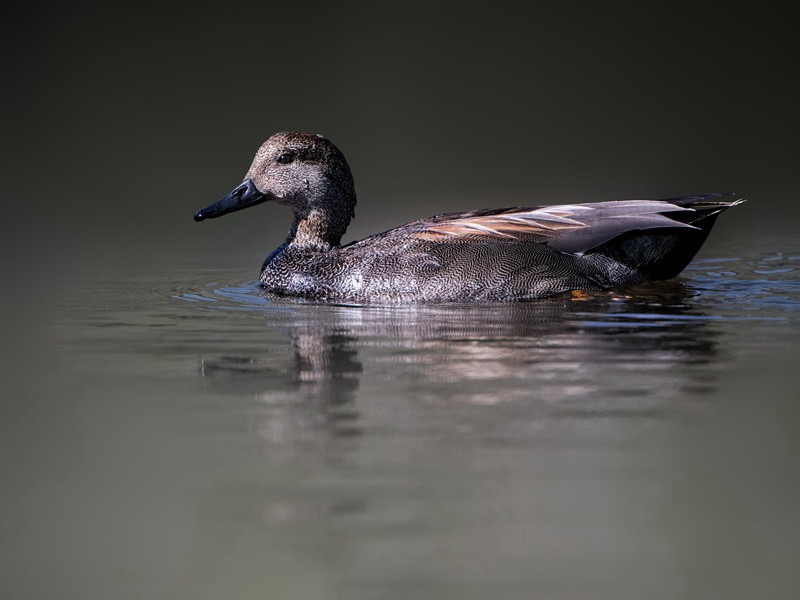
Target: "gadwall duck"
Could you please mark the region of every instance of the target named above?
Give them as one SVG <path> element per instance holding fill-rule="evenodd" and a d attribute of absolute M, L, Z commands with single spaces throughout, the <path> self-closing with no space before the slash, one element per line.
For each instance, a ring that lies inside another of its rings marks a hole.
<path fill-rule="evenodd" d="M 341 151 L 331 142 L 319 135 L 286 131 L 272 136 L 259 148 L 244 181 L 224 198 L 194 213 L 195 221 L 214 218 L 270 200 L 290 206 L 295 218 L 285 241 L 265 259 L 259 279 L 265 290 L 277 294 L 333 302 L 374 303 L 413 303 L 435 301 L 516 301 L 536 299 L 572 290 L 598 290 L 675 277 L 683 270 L 705 241 L 718 214 L 743 200 L 726 200 L 719 193 L 662 200 L 631 200 L 578 204 L 490 209 L 438 215 L 401 226 L 343 246 L 339 243 L 355 213 L 356 197 L 352 173 Z"/>

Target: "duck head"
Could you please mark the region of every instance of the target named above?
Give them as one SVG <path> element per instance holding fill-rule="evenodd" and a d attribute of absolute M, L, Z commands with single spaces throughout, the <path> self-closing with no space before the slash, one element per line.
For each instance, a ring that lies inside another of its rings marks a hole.
<path fill-rule="evenodd" d="M 296 132 L 283 132 L 271 136 L 258 150 L 243 182 L 222 199 L 194 213 L 195 222 L 214 218 L 268 201 L 273 201 L 290 206 L 295 213 L 295 227 L 305 221 L 313 221 L 318 234 L 326 245 L 337 245 L 354 214 L 356 199 L 352 174 L 343 154 L 333 143 L 319 135 Z"/>

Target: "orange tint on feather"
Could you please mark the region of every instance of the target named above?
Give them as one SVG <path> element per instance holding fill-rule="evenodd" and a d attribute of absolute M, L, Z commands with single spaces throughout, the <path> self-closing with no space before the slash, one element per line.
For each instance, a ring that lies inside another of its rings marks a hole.
<path fill-rule="evenodd" d="M 547 238 L 553 237 L 557 231 L 582 228 L 586 225 L 570 218 L 572 213 L 565 211 L 541 213 L 537 216 L 535 211 L 517 212 L 501 215 L 494 215 L 460 218 L 433 224 L 429 226 L 424 230 L 413 234 L 417 238 L 429 240 L 440 240 L 444 237 L 465 237 L 484 236 L 498 238 L 516 239 L 523 236 L 541 236 Z"/>

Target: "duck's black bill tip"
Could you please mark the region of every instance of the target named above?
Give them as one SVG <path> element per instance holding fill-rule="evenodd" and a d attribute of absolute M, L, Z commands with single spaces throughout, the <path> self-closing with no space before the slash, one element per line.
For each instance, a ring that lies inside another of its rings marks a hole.
<path fill-rule="evenodd" d="M 263 193 L 259 192 L 251 180 L 247 179 L 229 194 L 220 200 L 194 213 L 194 220 L 197 222 L 212 218 L 216 218 L 235 211 L 250 207 L 265 201 L 267 198 Z"/>

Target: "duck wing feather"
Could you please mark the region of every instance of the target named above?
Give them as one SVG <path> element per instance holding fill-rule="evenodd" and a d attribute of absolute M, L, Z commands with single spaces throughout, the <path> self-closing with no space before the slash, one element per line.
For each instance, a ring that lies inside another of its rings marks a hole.
<path fill-rule="evenodd" d="M 736 203 L 713 201 L 720 193 L 663 200 L 631 200 L 576 204 L 480 210 L 463 213 L 444 214 L 408 225 L 410 235 L 423 240 L 442 243 L 472 241 L 485 241 L 539 243 L 563 252 L 582 254 L 597 248 L 618 237 L 631 232 L 653 229 L 698 228 L 694 222 L 715 214 Z"/>

